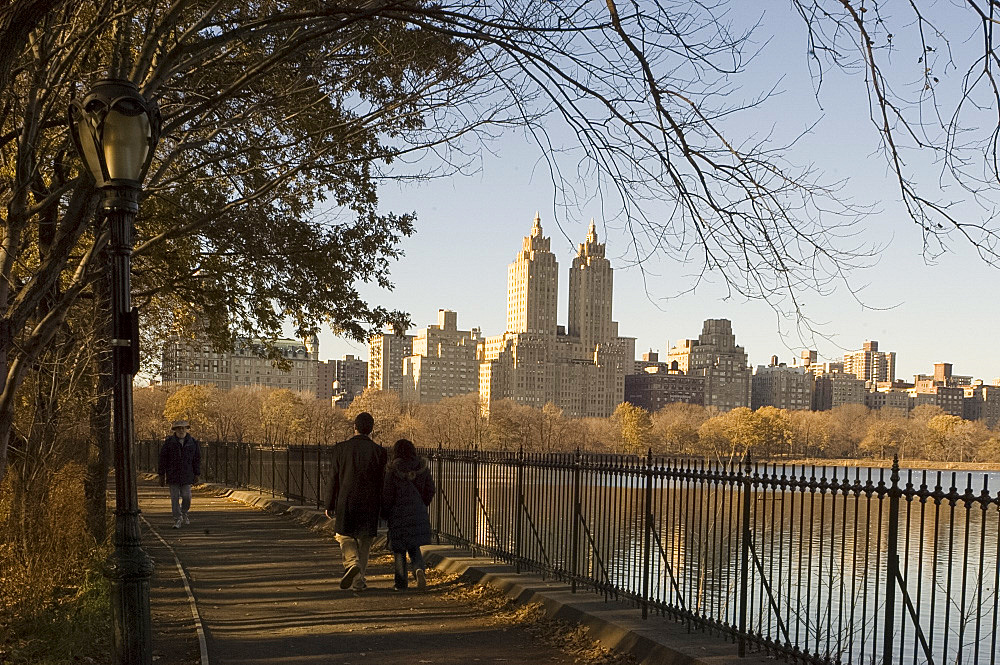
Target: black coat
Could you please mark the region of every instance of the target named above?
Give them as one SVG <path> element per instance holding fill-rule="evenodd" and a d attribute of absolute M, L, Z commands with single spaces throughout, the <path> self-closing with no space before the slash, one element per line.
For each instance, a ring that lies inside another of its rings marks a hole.
<path fill-rule="evenodd" d="M 385 450 L 366 436 L 357 435 L 335 445 L 332 454 L 332 466 L 327 510 L 335 517 L 335 533 L 353 537 L 375 536 L 377 532 L 383 476 L 387 457 Z"/>
<path fill-rule="evenodd" d="M 425 460 L 418 458 L 396 458 L 387 467 L 382 495 L 383 515 L 388 521 L 390 549 L 396 552 L 406 551 L 412 547 L 431 544 L 431 527 L 427 508 L 436 492 L 430 470 Z"/>
<path fill-rule="evenodd" d="M 167 436 L 159 452 L 158 469 L 158 474 L 165 479 L 167 484 L 180 485 L 192 484 L 196 477 L 200 475 L 200 467 L 201 455 L 199 442 L 189 434 L 185 434 L 183 440 L 172 434 Z"/>

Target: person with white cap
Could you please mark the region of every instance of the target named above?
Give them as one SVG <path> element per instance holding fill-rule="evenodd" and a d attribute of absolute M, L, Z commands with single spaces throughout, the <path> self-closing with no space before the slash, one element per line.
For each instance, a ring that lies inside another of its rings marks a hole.
<path fill-rule="evenodd" d="M 191 503 L 191 486 L 199 480 L 201 455 L 199 442 L 189 434 L 189 422 L 182 420 L 172 422 L 171 434 L 167 436 L 159 452 L 158 474 L 161 486 L 169 486 L 174 523 L 173 528 L 177 529 L 190 522 L 188 515 Z"/>

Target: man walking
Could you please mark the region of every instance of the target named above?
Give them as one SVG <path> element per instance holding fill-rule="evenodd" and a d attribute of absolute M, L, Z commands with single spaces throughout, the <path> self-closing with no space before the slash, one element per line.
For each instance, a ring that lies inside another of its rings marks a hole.
<path fill-rule="evenodd" d="M 173 528 L 177 529 L 190 522 L 188 514 L 191 502 L 191 485 L 197 482 L 200 474 L 200 462 L 201 456 L 199 442 L 189 434 L 189 423 L 182 420 L 173 422 L 171 434 L 167 436 L 159 452 L 158 473 L 161 486 L 169 486 L 174 523 Z"/>
<path fill-rule="evenodd" d="M 335 520 L 335 536 L 341 548 L 346 572 L 340 582 L 341 589 L 353 588 L 356 592 L 366 588 L 365 571 L 372 541 L 377 532 L 384 470 L 387 459 L 386 451 L 370 438 L 374 425 L 374 420 L 370 413 L 362 412 L 355 419 L 355 436 L 334 446 L 332 453 L 332 467 L 329 497 L 326 510 L 327 517 Z"/>

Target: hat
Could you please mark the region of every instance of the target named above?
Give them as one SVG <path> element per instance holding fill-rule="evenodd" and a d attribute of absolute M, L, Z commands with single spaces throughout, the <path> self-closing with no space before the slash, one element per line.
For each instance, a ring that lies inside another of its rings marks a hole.
<path fill-rule="evenodd" d="M 186 429 L 189 428 L 189 423 L 185 420 L 177 420 L 172 423 L 171 429 L 177 429 L 182 428 Z"/>

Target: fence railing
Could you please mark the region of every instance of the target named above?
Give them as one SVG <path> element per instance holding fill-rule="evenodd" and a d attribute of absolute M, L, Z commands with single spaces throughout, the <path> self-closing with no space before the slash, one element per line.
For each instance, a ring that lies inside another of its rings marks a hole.
<path fill-rule="evenodd" d="M 989 491 L 1000 482 L 1000 475 L 889 469 L 711 463 L 578 453 L 533 454 L 484 451 L 431 449 L 420 451 L 430 459 L 438 492 L 429 510 L 437 538 L 514 565 L 568 582 L 574 591 L 583 588 L 635 605 L 644 617 L 665 616 L 734 639 L 742 656 L 749 650 L 765 650 L 797 662 L 820 663 L 997 665 L 1000 660 L 997 640 L 1000 575 L 1000 494 Z M 252 444 L 212 443 L 203 446 L 202 478 L 257 490 L 323 507 L 328 489 L 329 447 L 309 446 L 267 447 Z M 155 469 L 158 442 L 141 442 L 138 460 L 146 469 Z"/>

